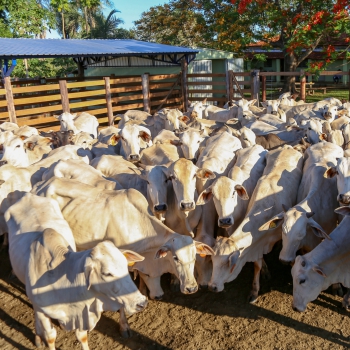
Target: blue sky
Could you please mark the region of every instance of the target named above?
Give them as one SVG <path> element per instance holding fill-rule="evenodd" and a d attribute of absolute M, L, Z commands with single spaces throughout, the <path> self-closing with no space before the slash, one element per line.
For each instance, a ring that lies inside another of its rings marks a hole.
<path fill-rule="evenodd" d="M 124 23 L 120 26 L 127 29 L 133 28 L 133 21 L 137 20 L 141 17 L 141 13 L 148 10 L 152 6 L 162 5 L 170 1 L 167 0 L 113 0 L 114 8 L 120 11 L 120 13 L 117 13 L 116 16 L 124 21 Z M 47 33 L 47 38 L 60 38 L 56 31 L 51 31 L 51 33 Z M 107 14 L 112 10 L 107 7 L 103 13 Z"/>

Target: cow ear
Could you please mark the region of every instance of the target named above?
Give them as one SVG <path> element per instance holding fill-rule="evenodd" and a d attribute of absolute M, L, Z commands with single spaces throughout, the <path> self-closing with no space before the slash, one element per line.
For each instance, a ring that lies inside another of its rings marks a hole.
<path fill-rule="evenodd" d="M 133 251 L 129 250 L 123 250 L 122 253 L 125 257 L 127 259 L 128 265 L 128 266 L 132 266 L 137 262 L 143 261 L 145 258 L 139 254 Z"/>
<path fill-rule="evenodd" d="M 5 180 L 0 179 L 0 188 L 5 182 Z"/>
<path fill-rule="evenodd" d="M 266 103 L 268 102 L 262 101 L 259 103 L 265 108 L 267 108 L 268 104 Z"/>
<path fill-rule="evenodd" d="M 346 206 L 342 206 L 342 207 L 337 208 L 333 211 L 336 213 L 344 216 L 350 216 L 350 207 Z"/>
<path fill-rule="evenodd" d="M 308 225 L 311 227 L 313 232 L 317 237 L 324 238 L 331 240 L 331 238 L 322 228 L 316 221 L 311 218 L 308 221 Z"/>
<path fill-rule="evenodd" d="M 322 141 L 327 141 L 328 139 L 327 134 L 326 133 L 322 133 L 321 135 L 320 133 L 319 140 Z"/>
<path fill-rule="evenodd" d="M 270 220 L 264 224 L 259 228 L 259 231 L 273 230 L 277 228 L 277 227 L 281 225 L 284 219 L 284 212 L 281 212 Z"/>
<path fill-rule="evenodd" d="M 228 260 L 230 271 L 231 274 L 233 272 L 237 262 L 238 258 L 240 255 L 240 251 L 238 250 L 239 251 L 235 251 L 229 255 Z"/>
<path fill-rule="evenodd" d="M 115 134 L 114 134 L 110 137 L 109 142 L 109 144 L 113 146 L 115 146 L 119 141 L 121 137 L 121 135 Z"/>
<path fill-rule="evenodd" d="M 209 186 L 209 187 L 202 191 L 197 200 L 196 205 L 203 205 L 209 202 L 213 196 L 212 191 L 212 186 Z"/>
<path fill-rule="evenodd" d="M 91 281 L 93 273 L 95 273 L 95 266 L 93 259 L 89 256 L 88 256 L 85 261 L 84 269 L 84 273 L 87 285 L 87 290 L 89 290 L 93 281 Z"/>
<path fill-rule="evenodd" d="M 184 115 L 180 116 L 179 115 L 178 119 L 183 122 L 186 123 L 190 121 L 190 118 Z"/>
<path fill-rule="evenodd" d="M 158 259 L 166 257 L 166 256 L 169 250 L 170 251 L 171 251 L 170 247 L 166 245 L 163 246 L 156 252 L 155 259 Z"/>
<path fill-rule="evenodd" d="M 249 198 L 249 197 L 245 188 L 243 187 L 245 186 L 240 185 L 236 185 L 235 187 L 235 191 L 236 190 L 239 197 L 244 200 L 248 200 Z"/>
<path fill-rule="evenodd" d="M 211 171 L 207 169 L 201 168 L 196 171 L 196 175 L 198 178 L 205 179 L 215 179 L 216 177 L 216 175 Z"/>
<path fill-rule="evenodd" d="M 181 146 L 182 144 L 183 143 L 179 140 L 169 140 L 170 144 L 174 145 L 175 146 Z"/>
<path fill-rule="evenodd" d="M 141 130 L 139 133 L 139 137 L 141 137 L 143 141 L 145 141 L 147 144 L 150 140 L 151 142 L 151 136 L 147 133 L 146 132 Z"/>
<path fill-rule="evenodd" d="M 198 254 L 202 257 L 208 256 L 211 255 L 215 255 L 215 253 L 212 248 L 208 245 L 198 241 L 194 241 L 196 249 L 196 254 Z"/>
<path fill-rule="evenodd" d="M 329 167 L 326 171 L 324 175 L 325 178 L 333 178 L 334 176 L 338 174 L 338 172 L 336 167 Z"/>
<path fill-rule="evenodd" d="M 327 277 L 323 270 L 320 266 L 317 265 L 312 268 L 313 270 L 314 271 L 323 277 L 327 278 L 325 277 Z"/>
<path fill-rule="evenodd" d="M 30 150 L 33 151 L 34 147 L 35 149 L 36 143 L 31 141 L 30 141 L 25 143 L 24 144 L 25 148 Z"/>
<path fill-rule="evenodd" d="M 27 136 L 23 135 L 19 136 L 21 139 L 22 140 L 24 140 L 28 138 Z"/>
<path fill-rule="evenodd" d="M 254 100 L 250 100 L 247 105 L 250 106 L 250 105 L 254 105 L 257 101 L 257 99 L 252 99 Z"/>

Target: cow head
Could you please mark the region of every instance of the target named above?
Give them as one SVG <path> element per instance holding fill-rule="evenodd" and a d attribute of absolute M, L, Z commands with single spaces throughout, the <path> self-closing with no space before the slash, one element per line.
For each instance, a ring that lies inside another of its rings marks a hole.
<path fill-rule="evenodd" d="M 90 255 L 86 257 L 84 271 L 88 290 L 92 290 L 98 299 L 102 301 L 107 309 L 117 311 L 122 305 L 127 315 L 131 315 L 136 312 L 141 311 L 147 306 L 147 298 L 141 294 L 134 283 L 131 279 L 128 270 L 128 264 L 133 264 L 144 259 L 142 256 L 129 250 L 122 252 L 110 241 L 105 241 L 98 244 L 91 250 Z"/>
<path fill-rule="evenodd" d="M 349 182 L 350 174 L 350 158 L 346 157 L 342 157 L 337 159 L 337 165 L 334 167 L 329 167 L 325 173 L 325 178 L 331 178 L 335 176 L 337 177 L 337 182 L 338 194 L 337 199 L 341 205 L 350 205 L 350 180 Z"/>
<path fill-rule="evenodd" d="M 203 135 L 204 131 L 204 129 L 200 130 L 192 129 L 190 128 L 182 132 L 176 134 L 180 141 L 178 144 L 180 144 L 185 158 L 191 160 L 195 163 L 196 163 L 198 157 L 198 153 L 199 147 L 204 139 Z"/>
<path fill-rule="evenodd" d="M 186 213 L 195 209 L 195 204 L 194 197 L 196 190 L 196 177 L 207 179 L 211 179 L 215 178 L 215 174 L 211 171 L 206 169 L 201 169 L 196 166 L 189 160 L 181 158 L 174 162 L 168 167 L 167 172 L 167 176 L 172 182 L 173 186 L 179 209 L 180 210 Z"/>
<path fill-rule="evenodd" d="M 322 267 L 318 266 L 309 259 L 307 255 L 302 256 L 297 256 L 291 272 L 292 272 L 293 282 L 293 305 L 292 303 L 293 310 L 301 312 L 305 311 L 309 302 L 315 300 L 323 289 L 324 281 L 326 275 Z"/>
<path fill-rule="evenodd" d="M 233 213 L 237 205 L 238 196 L 239 197 L 244 200 L 248 200 L 249 198 L 245 188 L 241 185 L 237 183 L 233 180 L 225 176 L 222 176 L 216 180 L 200 194 L 197 201 L 197 205 L 203 205 L 213 198 L 214 204 L 219 217 L 218 220 L 218 227 L 228 228 L 234 224 L 234 217 Z"/>

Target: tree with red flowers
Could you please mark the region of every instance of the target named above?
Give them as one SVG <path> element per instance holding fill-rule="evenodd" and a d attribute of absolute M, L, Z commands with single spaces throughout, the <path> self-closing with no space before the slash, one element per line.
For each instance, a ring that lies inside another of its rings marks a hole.
<path fill-rule="evenodd" d="M 350 32 L 350 19 L 349 15 L 350 5 L 349 0 L 232 0 L 197 0 L 202 6 L 203 12 L 216 14 L 207 20 L 211 27 L 217 29 L 216 46 L 222 49 L 230 50 L 234 47 L 243 51 L 250 44 L 261 40 L 267 49 L 280 48 L 284 55 L 285 71 L 293 71 L 316 49 L 320 49 L 323 54 L 323 59 L 310 65 L 309 71 L 313 73 L 326 68 L 327 65 L 339 57 L 345 57 L 350 60 L 349 44 Z M 343 40 L 344 46 L 341 52 L 335 50 L 333 43 L 339 39 Z M 285 89 L 294 89 L 294 78 L 290 77 L 287 81 Z M 225 7 L 222 11 L 216 11 L 220 5 Z"/>

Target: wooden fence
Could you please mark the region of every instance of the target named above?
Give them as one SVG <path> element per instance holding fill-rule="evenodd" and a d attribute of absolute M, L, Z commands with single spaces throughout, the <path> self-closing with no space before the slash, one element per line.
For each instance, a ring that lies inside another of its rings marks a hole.
<path fill-rule="evenodd" d="M 181 81 L 181 74 L 161 75 L 154 75 L 144 74 L 140 76 L 116 77 L 97 77 L 81 79 L 74 78 L 60 79 L 20 79 L 11 81 L 10 78 L 5 78 L 3 85 L 0 85 L 0 122 L 7 121 L 16 122 L 19 126 L 26 125 L 34 126 L 42 130 L 59 130 L 59 123 L 54 116 L 66 112 L 76 113 L 77 112 L 86 111 L 94 115 L 98 118 L 100 125 L 112 124 L 116 114 L 125 112 L 130 109 L 138 109 L 153 113 L 162 107 L 181 108 L 183 104 Z"/>
<path fill-rule="evenodd" d="M 59 123 L 54 116 L 66 111 L 74 113 L 84 111 L 89 112 L 97 117 L 101 126 L 112 125 L 116 115 L 131 109 L 138 109 L 153 113 L 163 107 L 178 108 L 186 111 L 188 102 L 202 100 L 203 93 L 209 95 L 206 100 L 221 106 L 227 101 L 241 99 L 239 98 L 266 100 L 267 77 L 280 76 L 296 76 L 300 78 L 300 98 L 305 99 L 307 88 L 306 78 L 303 72 L 259 72 L 259 70 L 253 70 L 249 72 L 238 72 L 229 71 L 225 74 L 186 74 L 187 67 L 183 67 L 181 74 L 155 75 L 144 74 L 140 76 L 112 77 L 93 77 L 81 79 L 76 78 L 56 79 L 22 79 L 12 80 L 5 78 L 3 84 L 0 82 L 0 122 L 7 121 L 16 122 L 19 126 L 26 125 L 34 126 L 42 130 L 55 130 L 59 129 Z M 348 75 L 349 98 L 350 100 L 350 72 L 326 71 L 320 75 Z"/>

